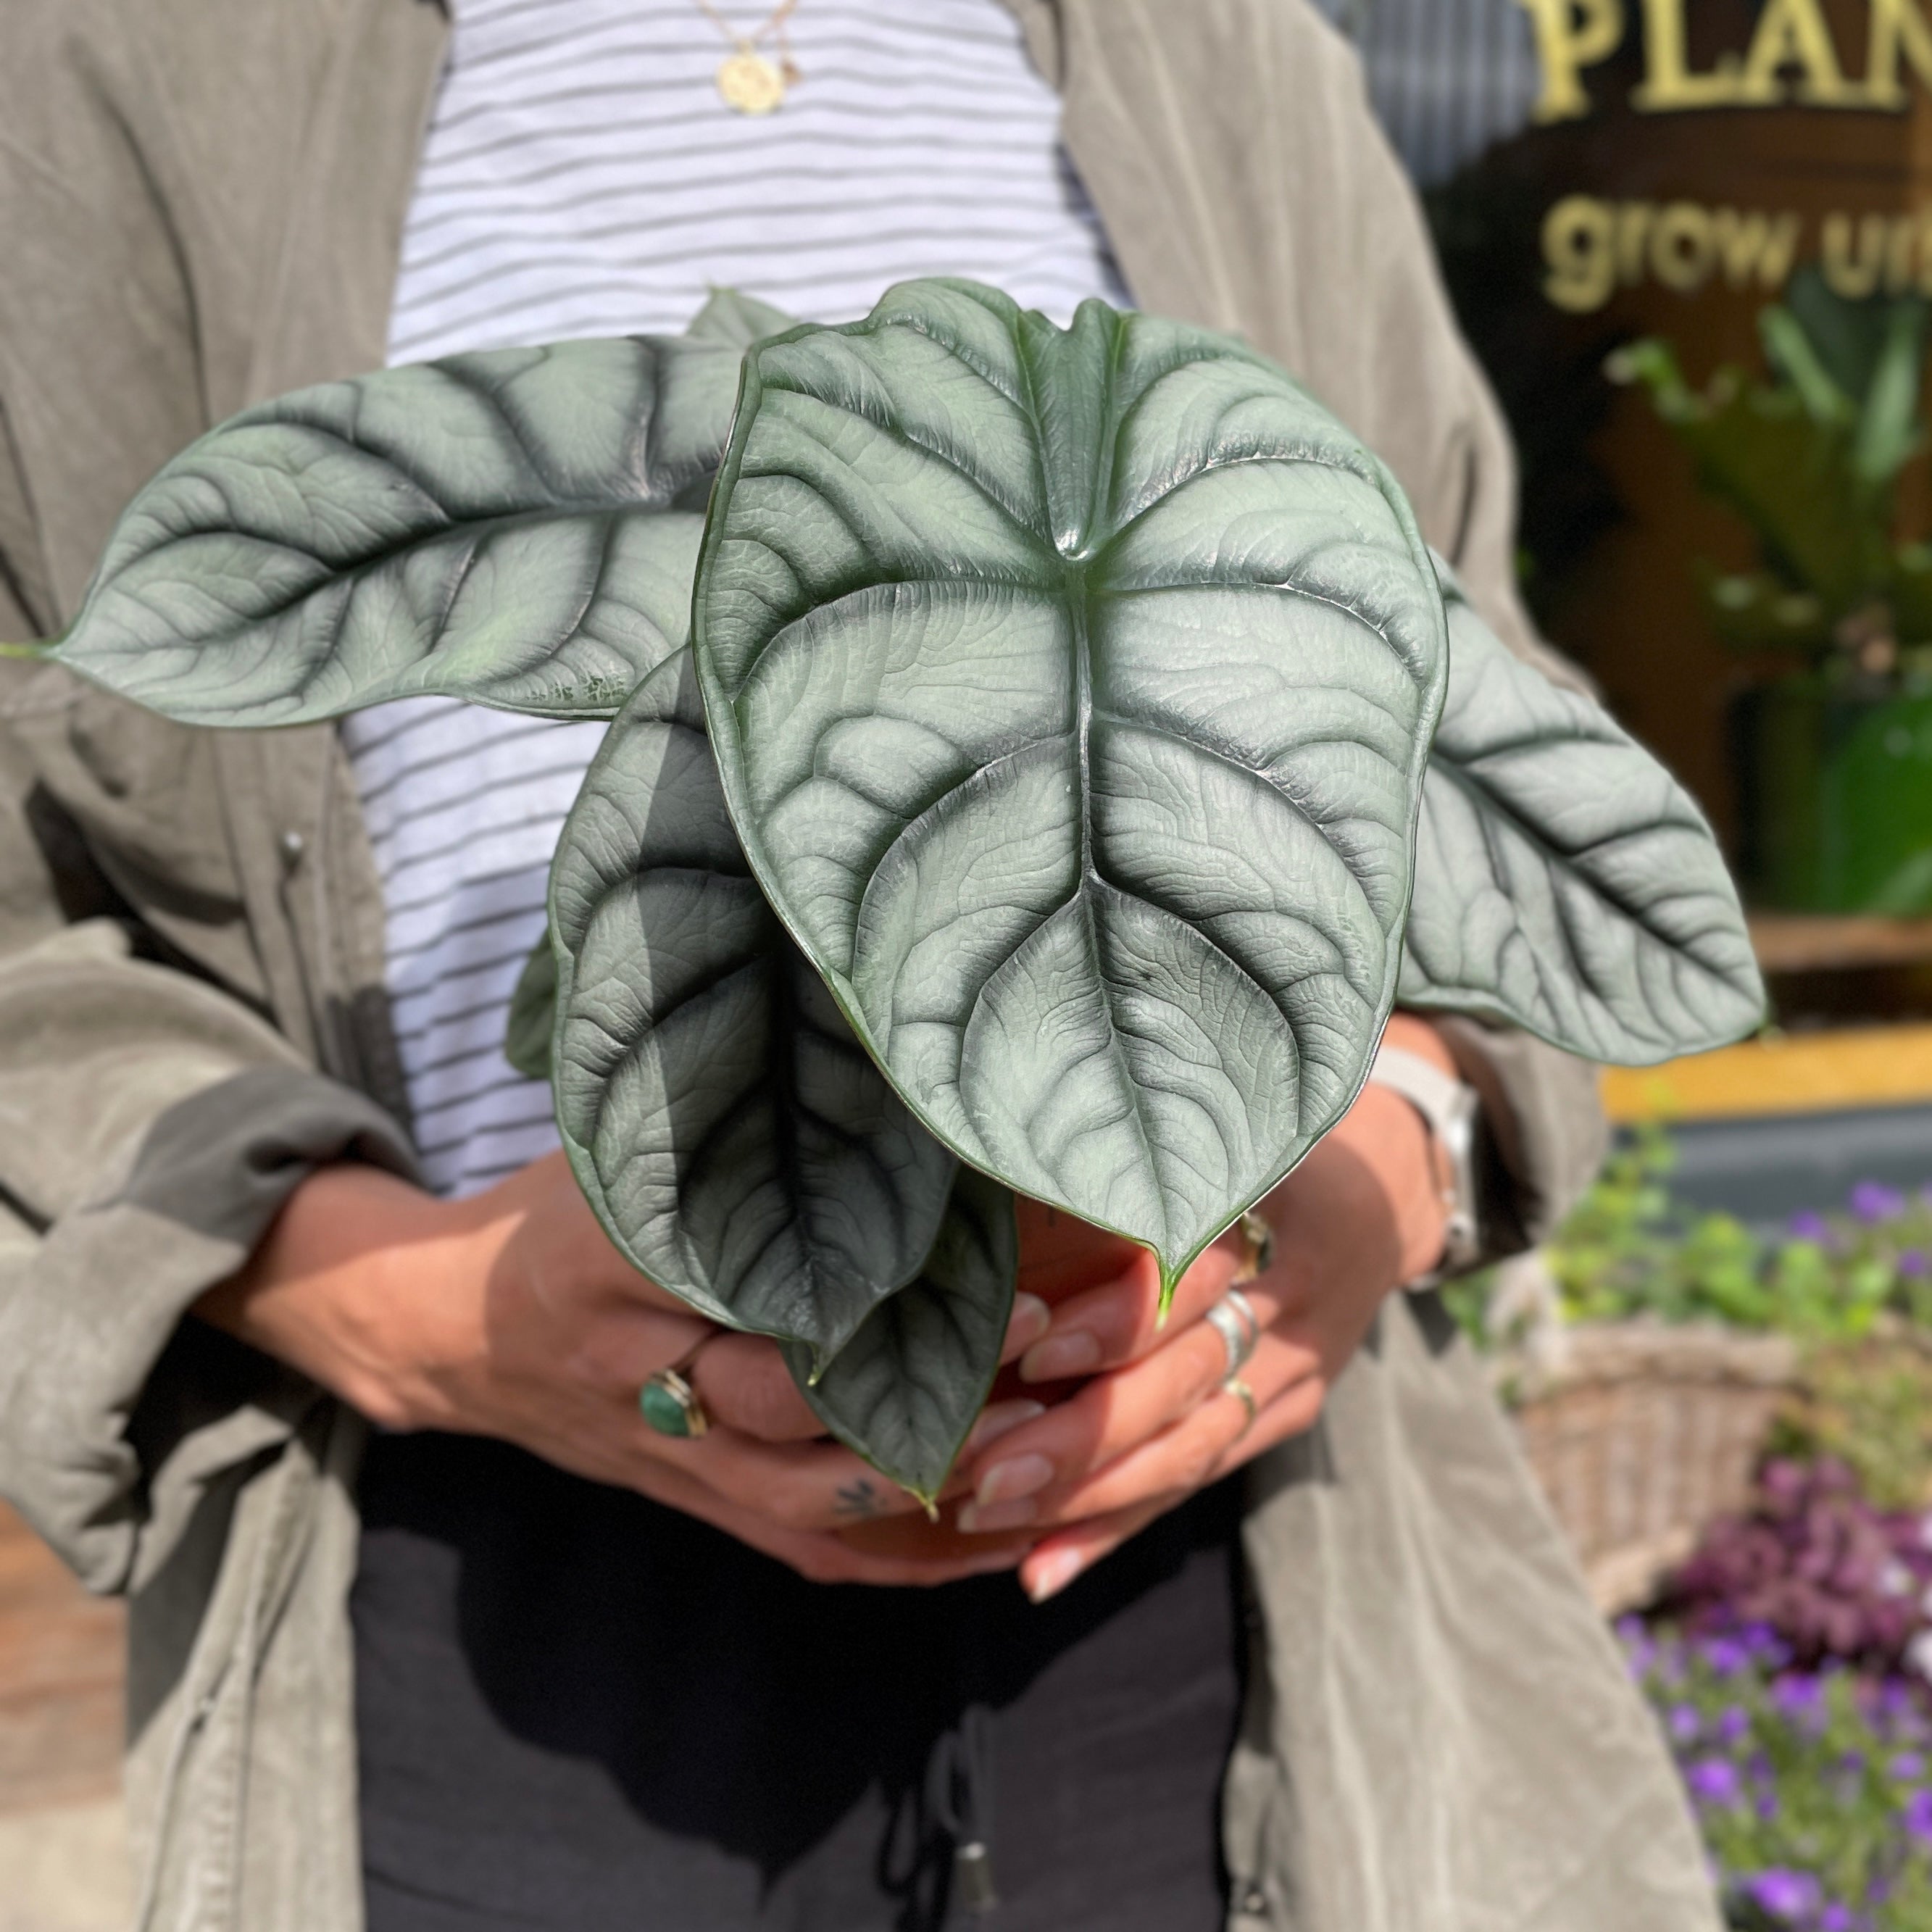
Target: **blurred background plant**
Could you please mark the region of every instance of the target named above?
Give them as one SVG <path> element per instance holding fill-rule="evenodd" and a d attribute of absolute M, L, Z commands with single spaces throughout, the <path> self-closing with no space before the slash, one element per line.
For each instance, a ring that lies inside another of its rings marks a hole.
<path fill-rule="evenodd" d="M 1932 1331 L 1932 1192 L 1910 1196 L 1870 1181 L 1858 1184 L 1842 1213 L 1796 1214 L 1780 1235 L 1766 1235 L 1726 1213 L 1696 1211 L 1672 1197 L 1669 1183 L 1676 1155 L 1667 1127 L 1654 1122 L 1633 1130 L 1616 1148 L 1597 1180 L 1542 1253 L 1567 1321 L 1598 1322 L 1648 1318 L 1672 1323 L 1706 1319 L 1749 1330 L 1779 1329 L 1810 1344 L 1855 1342 L 1873 1334 L 1888 1313 Z M 1448 1299 L 1462 1327 L 1487 1347 L 1510 1338 L 1496 1333 L 1490 1315 L 1498 1278 L 1492 1270 L 1451 1285 Z"/>
<path fill-rule="evenodd" d="M 1932 680 L 1932 544 L 1896 541 L 1897 484 L 1904 466 L 1925 446 L 1919 406 L 1928 308 L 1918 296 L 1856 302 L 1833 294 L 1814 266 L 1792 276 L 1783 302 L 1764 308 L 1758 319 L 1770 380 L 1754 380 L 1732 364 L 1720 368 L 1702 392 L 1688 385 L 1670 344 L 1650 336 L 1613 351 L 1606 365 L 1614 380 L 1643 385 L 1658 415 L 1694 455 L 1702 487 L 1743 518 L 1758 542 L 1762 568 L 1741 574 L 1704 567 L 1703 587 L 1714 628 L 1725 640 L 1748 651 L 1802 652 L 1815 667 L 1845 675 Z"/>
<path fill-rule="evenodd" d="M 1656 1712 L 1698 1816 L 1732 1926 L 1745 1932 L 1798 1928 L 1800 1932 L 1932 1932 L 1932 1731 L 1922 1687 L 1898 1676 L 1861 1675 L 1833 1664 L 1816 1671 L 1798 1666 L 1778 1634 L 1761 1625 L 1720 1636 L 1695 1636 L 1628 1618 L 1618 1627 L 1631 1670 Z"/>

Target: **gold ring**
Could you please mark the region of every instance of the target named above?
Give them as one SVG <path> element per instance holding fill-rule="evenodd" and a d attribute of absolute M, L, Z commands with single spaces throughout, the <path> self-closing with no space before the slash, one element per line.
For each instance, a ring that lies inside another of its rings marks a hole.
<path fill-rule="evenodd" d="M 1275 1244 L 1274 1232 L 1270 1222 L 1257 1210 L 1251 1208 L 1243 1213 L 1236 1225 L 1242 1237 L 1245 1251 L 1243 1262 L 1233 1280 L 1237 1287 L 1256 1280 L 1271 1266 Z"/>
<path fill-rule="evenodd" d="M 1243 1405 L 1246 1413 L 1243 1427 L 1235 1439 L 1238 1442 L 1253 1426 L 1258 1417 L 1258 1405 L 1253 1391 L 1246 1381 L 1238 1376 L 1230 1376 L 1222 1382 L 1221 1388 L 1224 1392 L 1238 1397 Z"/>
<path fill-rule="evenodd" d="M 700 1438 L 710 1426 L 710 1418 L 693 1386 L 676 1367 L 659 1370 L 647 1378 L 639 1391 L 637 1404 L 646 1424 L 658 1433 L 673 1438 Z"/>

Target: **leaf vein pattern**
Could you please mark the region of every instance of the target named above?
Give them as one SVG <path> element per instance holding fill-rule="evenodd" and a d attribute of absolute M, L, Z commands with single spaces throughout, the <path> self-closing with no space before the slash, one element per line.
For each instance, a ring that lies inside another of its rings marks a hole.
<path fill-rule="evenodd" d="M 1358 892 L 1363 911 L 1378 930 L 1387 931 L 1385 922 L 1376 914 L 1361 877 L 1348 862 L 1348 857 L 1328 839 L 1322 826 L 1300 798 L 1230 750 L 1207 739 L 1194 739 L 1160 722 L 1126 718 L 1115 712 L 1101 713 L 1123 728 L 1164 737 L 1188 750 L 1204 754 L 1256 781 L 1286 806 L 1338 856 Z M 1324 740 L 1321 742 L 1343 742 L 1362 744 L 1364 741 L 1352 737 L 1342 741 Z M 1380 756 L 1375 746 L 1364 745 L 1364 748 Z"/>
<path fill-rule="evenodd" d="M 873 578 L 854 585 L 808 606 L 783 620 L 760 641 L 740 674 L 732 694 L 734 704 L 740 702 L 758 674 L 769 655 L 801 626 L 822 614 L 840 614 L 848 604 L 858 609 L 895 599 L 902 590 L 922 588 L 941 597 L 957 590 L 982 591 L 996 596 L 1033 598 L 1044 602 L 1050 595 L 1039 586 L 962 572 L 939 578 L 914 576 Z M 760 546 L 777 555 L 769 543 Z"/>
<path fill-rule="evenodd" d="M 1484 828 L 1486 844 L 1492 854 L 1496 851 L 1489 818 L 1501 821 L 1520 837 L 1553 873 L 1571 864 L 1571 855 L 1547 838 L 1538 828 L 1518 814 L 1505 797 L 1483 784 L 1461 766 L 1445 759 L 1431 758 L 1430 771 L 1442 774 L 1450 784 L 1476 801 L 1475 815 Z M 1645 938 L 1653 944 L 1661 944 L 1647 924 L 1643 908 L 1581 869 L 1572 868 L 1586 889 L 1643 933 Z M 1715 969 L 1700 961 L 1697 964 L 1712 977 L 1721 977 Z M 1583 848 L 1586 852 L 1614 841 L 1607 838 Z M 1502 872 L 1492 863 L 1492 871 L 1500 878 Z"/>
<path fill-rule="evenodd" d="M 1042 543 L 1040 532 L 1029 526 L 1017 508 L 1006 502 L 957 457 L 921 440 L 902 427 L 856 404 L 844 403 L 831 406 L 865 422 L 886 438 L 964 481 L 980 498 L 998 514 L 1010 528 L 1041 551 L 1042 560 L 1058 556 L 1050 540 Z M 796 475 L 791 470 L 754 468 L 746 472 L 754 477 Z M 789 388 L 788 394 L 811 394 Z M 805 433 L 802 424 L 791 424 Z M 812 400 L 823 401 L 823 398 L 812 395 Z"/>

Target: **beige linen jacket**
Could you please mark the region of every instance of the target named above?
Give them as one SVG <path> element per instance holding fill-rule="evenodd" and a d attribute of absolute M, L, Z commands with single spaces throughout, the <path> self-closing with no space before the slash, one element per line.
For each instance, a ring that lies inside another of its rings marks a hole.
<path fill-rule="evenodd" d="M 131 1600 L 128 1767 L 143 1932 L 360 1932 L 348 1592 L 357 1560 L 353 1481 L 365 1425 L 305 1381 L 184 1316 L 196 1294 L 237 1265 L 294 1185 L 320 1161 L 358 1157 L 411 1172 L 406 1112 L 381 988 L 381 898 L 339 742 L 328 727 L 224 736 L 166 726 L 50 668 L 13 662 L 0 676 L 0 1486 L 93 1588 Z M 1252 1598 L 1251 1695 L 1225 1791 L 1225 1841 L 1238 1932 L 1712 1932 L 1717 1917 L 1667 1758 L 1471 1363 L 1430 1297 L 1393 1304 L 1314 1432 L 1255 1466 L 1245 1534 Z M 431 0 L 10 0 L 0 96 L 0 637 L 52 633 L 74 607 L 115 514 L 161 461 L 212 423 L 264 395 L 380 364 L 401 221 L 447 25 Z M 1301 0 L 1008 0 L 1064 101 L 1064 134 L 1134 290 L 1148 308 L 1241 333 L 1298 374 L 1390 462 L 1478 604 L 1522 651 L 1536 650 L 1510 589 L 1513 471 L 1498 417 L 1449 317 L 1414 200 L 1371 122 L 1351 55 Z M 1486 1099 L 1489 1225 L 1498 1250 L 1534 1236 L 1575 1196 L 1602 1147 L 1588 1070 L 1520 1036 L 1460 1024 L 1456 1050 Z"/>

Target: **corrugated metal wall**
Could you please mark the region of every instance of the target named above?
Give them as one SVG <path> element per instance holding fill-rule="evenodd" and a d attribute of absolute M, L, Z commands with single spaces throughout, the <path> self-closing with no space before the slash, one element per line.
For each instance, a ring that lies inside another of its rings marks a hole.
<path fill-rule="evenodd" d="M 1354 39 L 1361 51 L 1372 98 L 1390 138 L 1422 187 L 1446 178 L 1496 140 L 1514 134 L 1528 124 L 1540 82 L 1528 16 L 1516 0 L 1313 0 L 1313 3 Z"/>

